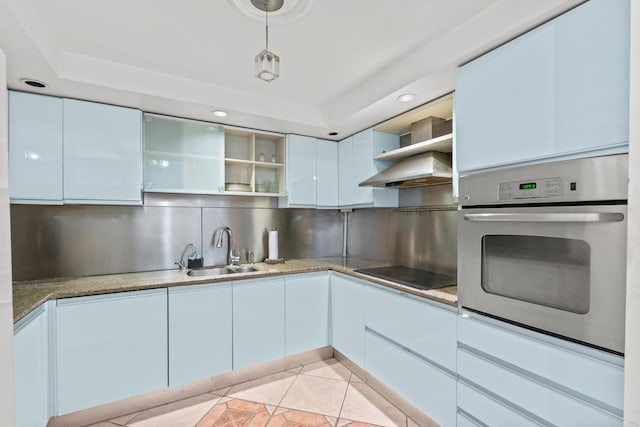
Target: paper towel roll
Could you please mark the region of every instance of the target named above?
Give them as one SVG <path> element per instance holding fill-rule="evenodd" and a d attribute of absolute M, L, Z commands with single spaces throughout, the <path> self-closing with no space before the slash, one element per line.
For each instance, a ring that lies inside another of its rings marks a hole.
<path fill-rule="evenodd" d="M 268 254 L 269 254 L 268 258 L 271 260 L 275 260 L 279 258 L 278 249 L 278 231 L 274 230 L 273 231 L 269 231 L 268 248 Z"/>

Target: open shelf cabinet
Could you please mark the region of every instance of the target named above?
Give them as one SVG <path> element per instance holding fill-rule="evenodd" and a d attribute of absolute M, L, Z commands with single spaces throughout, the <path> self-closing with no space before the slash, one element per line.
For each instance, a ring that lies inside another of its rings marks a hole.
<path fill-rule="evenodd" d="M 225 138 L 225 194 L 238 195 L 283 196 L 285 191 L 285 135 L 252 132 L 238 129 L 226 129 L 224 133 Z"/>

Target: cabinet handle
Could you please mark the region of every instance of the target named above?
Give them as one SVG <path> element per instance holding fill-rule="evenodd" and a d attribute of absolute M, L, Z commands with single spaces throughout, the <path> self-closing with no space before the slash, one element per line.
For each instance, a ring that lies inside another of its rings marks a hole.
<path fill-rule="evenodd" d="M 481 213 L 465 214 L 463 219 L 473 222 L 551 222 L 574 223 L 593 223 L 616 222 L 620 222 L 624 220 L 624 213 L 606 212 L 604 213 Z"/>

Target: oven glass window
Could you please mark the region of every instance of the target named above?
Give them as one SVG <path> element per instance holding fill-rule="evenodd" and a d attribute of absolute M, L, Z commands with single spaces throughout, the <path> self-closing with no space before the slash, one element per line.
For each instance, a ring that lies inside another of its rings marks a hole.
<path fill-rule="evenodd" d="M 590 245 L 582 240 L 537 236 L 507 235 L 485 235 L 482 239 L 482 287 L 485 292 L 584 315 L 589 311 L 590 295 Z"/>

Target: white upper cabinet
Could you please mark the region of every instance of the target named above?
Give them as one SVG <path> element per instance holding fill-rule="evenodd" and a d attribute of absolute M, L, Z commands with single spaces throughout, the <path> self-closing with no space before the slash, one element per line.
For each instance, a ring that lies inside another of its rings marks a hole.
<path fill-rule="evenodd" d="M 338 143 L 339 191 L 338 190 L 339 206 L 346 206 L 351 204 L 352 196 L 354 188 L 353 183 L 354 182 L 353 173 L 351 166 L 353 162 L 353 137 L 349 137 L 342 140 Z"/>
<path fill-rule="evenodd" d="M 70 203 L 97 204 L 141 204 L 142 161 L 141 156 L 141 112 L 138 110 L 64 98 L 63 102 L 64 110 L 64 201 Z"/>
<path fill-rule="evenodd" d="M 384 152 L 399 148 L 399 136 L 382 132 L 378 132 L 368 129 L 339 142 L 339 202 L 341 207 L 397 207 L 399 198 L 398 189 L 366 187 L 359 187 L 359 183 L 385 169 L 389 166 L 388 162 L 374 160 L 374 158 Z"/>
<path fill-rule="evenodd" d="M 145 114 L 144 119 L 144 192 L 161 192 L 215 194 L 223 193 L 224 187 L 224 130 L 219 126 L 204 122 Z"/>
<path fill-rule="evenodd" d="M 9 95 L 9 173 L 10 195 L 12 203 L 44 204 L 62 204 L 63 194 L 63 179 L 62 164 L 63 142 L 63 110 L 62 99 L 54 97 L 11 91 Z"/>
<path fill-rule="evenodd" d="M 338 144 L 333 141 L 298 135 L 287 135 L 287 158 L 286 162 L 287 174 L 287 197 L 279 203 L 281 207 L 303 207 L 338 208 Z"/>
<path fill-rule="evenodd" d="M 628 151 L 629 95 L 629 0 L 592 0 L 459 68 L 456 77 L 455 99 L 457 167 L 462 172 L 504 165 L 541 161 L 545 159 L 574 158 L 624 152 Z"/>
<path fill-rule="evenodd" d="M 315 207 L 317 202 L 316 198 L 317 196 L 316 186 L 317 178 L 317 142 L 316 138 L 306 136 L 294 135 L 287 135 L 287 191 L 288 207 L 298 206 L 299 207 Z"/>
<path fill-rule="evenodd" d="M 316 203 L 318 208 L 337 208 L 339 205 L 339 183 L 338 160 L 338 143 L 330 140 L 317 139 L 317 144 Z"/>

